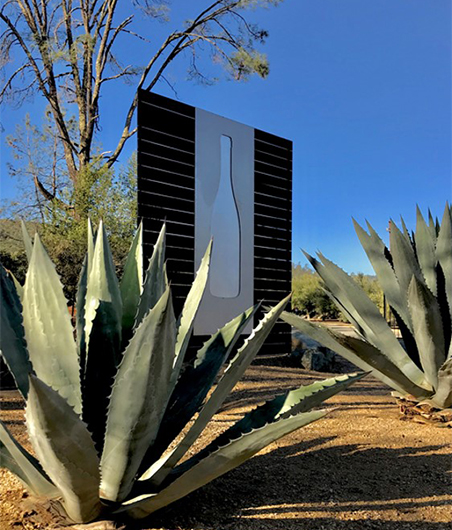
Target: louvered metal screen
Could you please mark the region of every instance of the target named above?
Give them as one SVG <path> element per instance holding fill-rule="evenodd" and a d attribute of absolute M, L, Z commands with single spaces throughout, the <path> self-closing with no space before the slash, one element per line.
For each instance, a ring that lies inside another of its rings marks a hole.
<path fill-rule="evenodd" d="M 138 108 L 138 216 L 143 220 L 145 263 L 149 259 L 163 221 L 167 222 L 167 258 L 168 276 L 171 283 L 176 314 L 181 311 L 183 302 L 194 279 L 195 167 L 195 108 L 153 93 L 140 90 Z M 255 129 L 255 142 L 254 205 L 255 209 L 254 238 L 254 302 L 263 300 L 269 305 L 275 304 L 291 291 L 291 230 L 292 198 L 292 142 Z M 279 322 L 260 352 L 266 354 L 288 353 L 290 349 L 290 327 Z M 196 349 L 207 337 L 194 336 L 191 347 Z"/>

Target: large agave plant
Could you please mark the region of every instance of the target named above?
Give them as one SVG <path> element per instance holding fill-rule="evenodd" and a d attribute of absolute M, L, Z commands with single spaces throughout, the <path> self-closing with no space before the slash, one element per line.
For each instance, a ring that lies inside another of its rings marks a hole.
<path fill-rule="evenodd" d="M 452 210 L 446 205 L 442 222 L 434 221 L 430 213 L 428 225 L 418 207 L 415 233 L 409 233 L 402 218 L 402 231 L 391 221 L 390 251 L 368 223 L 369 234 L 355 222 L 355 229 L 373 267 L 401 333 L 402 343 L 397 339 L 378 309 L 350 276 L 319 253 L 320 262 L 307 254 L 308 259 L 323 280 L 328 293 L 354 327 L 359 338 L 349 337 L 285 312 L 281 318 L 365 370 L 371 370 L 375 376 L 403 395 L 413 396 L 418 400 L 426 400 L 439 409 L 452 407 L 452 345 L 451 341 L 452 303 Z"/>
<path fill-rule="evenodd" d="M 18 295 L 13 282 L 2 267 L 1 274 L 1 351 L 26 402 L 26 425 L 37 460 L 14 440 L 4 426 L 0 425 L 0 445 L 2 464 L 14 472 L 35 495 L 60 499 L 70 519 L 76 522 L 88 522 L 106 514 L 126 514 L 135 518 L 144 517 L 180 498 L 240 464 L 276 439 L 324 416 L 325 410 L 309 410 L 361 377 L 357 374 L 319 382 L 281 395 L 252 411 L 194 456 L 183 459 L 254 357 L 287 303 L 287 298 L 267 313 L 227 366 L 213 390 L 209 392 L 240 335 L 257 310 L 255 306 L 229 322 L 206 342 L 191 362 L 184 362 L 193 322 L 208 278 L 210 252 L 208 248 L 179 318 L 175 318 L 164 264 L 165 226 L 160 234 L 143 281 L 140 227 L 131 248 L 121 282 L 117 281 L 104 227 L 100 226 L 96 238 L 89 227 L 87 255 L 82 269 L 77 298 L 76 341 L 59 278 L 38 236 L 32 242 L 25 233 L 29 264 L 25 285 Z"/>

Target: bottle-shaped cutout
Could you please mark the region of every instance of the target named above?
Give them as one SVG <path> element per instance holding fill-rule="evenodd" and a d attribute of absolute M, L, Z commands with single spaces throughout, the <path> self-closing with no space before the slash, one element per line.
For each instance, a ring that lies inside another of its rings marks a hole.
<path fill-rule="evenodd" d="M 211 222 L 211 232 L 213 239 L 213 246 L 210 273 L 210 292 L 213 296 L 221 298 L 236 298 L 240 292 L 240 220 L 234 193 L 232 175 L 232 138 L 222 135 L 220 139 L 220 180 L 218 190 L 212 207 Z"/>

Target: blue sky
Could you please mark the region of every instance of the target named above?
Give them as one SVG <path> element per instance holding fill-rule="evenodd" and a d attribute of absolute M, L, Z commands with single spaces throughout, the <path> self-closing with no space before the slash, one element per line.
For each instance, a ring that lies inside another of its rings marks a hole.
<path fill-rule="evenodd" d="M 306 263 L 299 249 L 313 253 L 318 249 L 347 271 L 371 273 L 371 268 L 354 232 L 352 216 L 363 224 L 366 218 L 384 238 L 389 218 L 397 220 L 402 214 L 409 227 L 414 227 L 416 203 L 426 215 L 428 208 L 441 217 L 446 201 L 452 198 L 451 37 L 452 2 L 444 0 L 286 0 L 279 7 L 249 12 L 249 18 L 269 30 L 270 36 L 263 49 L 270 59 L 271 73 L 267 80 L 255 78 L 243 84 L 224 80 L 208 88 L 186 80 L 186 61 L 179 59 L 167 73 L 181 101 L 293 140 L 294 145 L 293 228 L 293 262 Z M 104 94 L 101 109 L 102 145 L 108 150 L 117 140 L 134 87 L 117 84 Z M 2 197 L 14 197 L 14 184 L 7 175 L 6 164 L 10 156 L 3 138 L 28 111 L 38 122 L 44 106 L 36 96 L 34 101 L 15 110 L 4 108 L 0 119 L 3 127 L 1 151 Z M 192 17 L 209 2 L 173 0 L 172 5 L 172 22 L 168 25 L 157 24 L 148 29 L 138 20 L 138 28 L 152 35 L 156 46 L 169 30 L 182 20 Z M 141 58 L 151 51 L 130 43 L 123 43 L 129 57 Z M 175 95 L 165 83 L 160 83 L 155 91 L 170 97 Z M 132 138 L 122 158 L 124 162 L 135 148 L 136 140 Z M 127 14 L 129 3 L 122 3 L 123 14 Z"/>

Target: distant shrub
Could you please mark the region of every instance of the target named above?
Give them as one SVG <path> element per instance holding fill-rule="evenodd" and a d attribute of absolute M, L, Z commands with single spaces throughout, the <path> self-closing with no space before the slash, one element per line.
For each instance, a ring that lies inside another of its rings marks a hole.
<path fill-rule="evenodd" d="M 323 283 L 320 277 L 306 265 L 304 266 L 292 264 L 292 288 L 293 292 L 292 303 L 292 307 L 297 310 L 303 315 L 312 318 L 326 320 L 346 320 L 323 288 Z M 361 273 L 351 275 L 356 282 L 364 289 L 367 294 L 383 314 L 383 293 L 375 277 Z"/>

